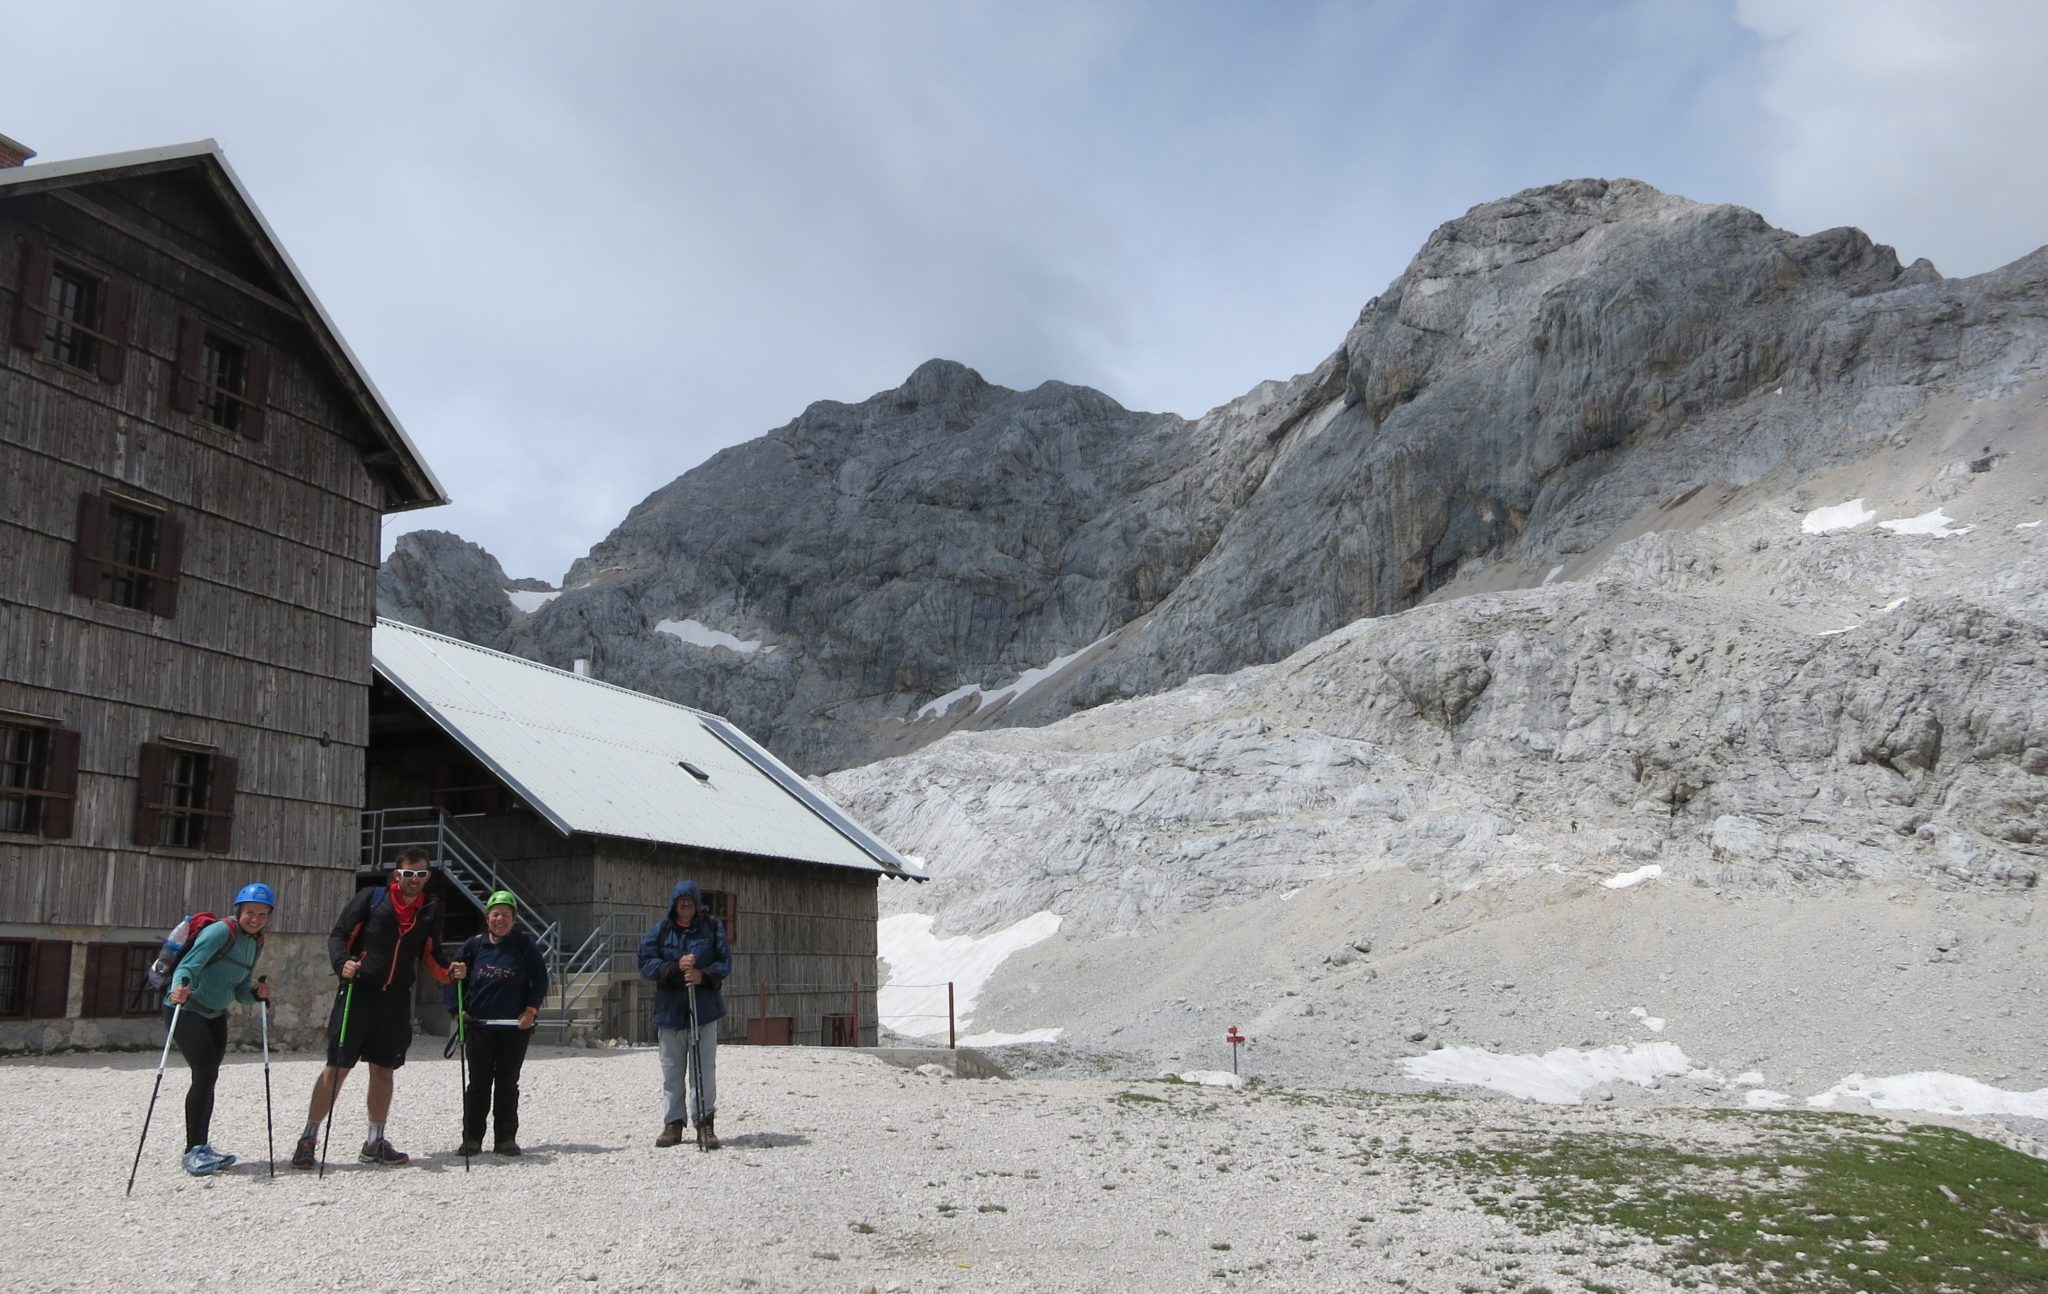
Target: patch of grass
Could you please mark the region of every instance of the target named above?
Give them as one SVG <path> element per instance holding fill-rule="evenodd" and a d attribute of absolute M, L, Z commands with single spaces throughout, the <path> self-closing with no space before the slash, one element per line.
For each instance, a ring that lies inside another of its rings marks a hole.
<path fill-rule="evenodd" d="M 867 1235 L 874 1234 L 877 1229 L 871 1224 L 865 1221 L 856 1221 L 849 1224 L 850 1229 L 858 1234 Z"/>
<path fill-rule="evenodd" d="M 983 1214 L 992 1213 L 1007 1213 L 1007 1207 L 1001 1204 L 981 1204 L 976 1206 L 976 1211 Z"/>
<path fill-rule="evenodd" d="M 1221 1251 L 1229 1251 L 1232 1247 L 1228 1242 L 1213 1242 L 1210 1246 L 1212 1250 Z"/>
<path fill-rule="evenodd" d="M 1728 1148 L 1707 1148 L 1650 1137 L 1607 1133 L 1507 1140 L 1447 1156 L 1459 1168 L 1497 1181 L 1504 1197 L 1478 1196 L 1480 1205 L 1533 1233 L 1571 1224 L 1624 1228 L 1669 1246 L 1668 1269 L 1678 1280 L 1686 1267 L 1739 1273 L 1744 1286 L 1757 1291 L 1848 1290 L 1878 1294 L 1991 1294 L 2048 1289 L 2048 1165 L 1958 1130 L 1937 1126 L 1903 1127 L 1857 1116 L 1793 1114 L 1754 1118 L 1757 1136 Z"/>
<path fill-rule="evenodd" d="M 1164 1098 L 1147 1093 L 1140 1092 L 1133 1090 L 1123 1090 L 1114 1094 L 1111 1099 L 1116 1102 L 1128 1105 L 1149 1104 L 1163 1104 Z"/>

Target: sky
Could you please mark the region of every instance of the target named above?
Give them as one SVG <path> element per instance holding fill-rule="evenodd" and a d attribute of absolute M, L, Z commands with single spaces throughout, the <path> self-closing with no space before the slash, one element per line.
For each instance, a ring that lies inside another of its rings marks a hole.
<path fill-rule="evenodd" d="M 213 137 L 455 502 L 387 520 L 386 547 L 405 529 L 450 529 L 491 549 L 511 574 L 555 581 L 643 497 L 715 452 L 783 425 L 815 400 L 857 401 L 897 385 L 925 359 L 953 358 L 1014 389 L 1056 380 L 1098 387 L 1128 407 L 1195 416 L 1266 381 L 1314 368 L 1438 226 L 1480 203 L 1566 178 L 1628 176 L 1701 201 L 1738 203 L 1797 233 L 1850 224 L 1951 276 L 1984 272 L 2048 243 L 2048 83 L 2031 65 L 2048 45 L 2048 6 L 2025 0 L 1406 0 L 1310 3 L 1299 0 L 827 0 L 753 3 L 272 0 L 9 5 L 0 131 L 55 161 Z"/>

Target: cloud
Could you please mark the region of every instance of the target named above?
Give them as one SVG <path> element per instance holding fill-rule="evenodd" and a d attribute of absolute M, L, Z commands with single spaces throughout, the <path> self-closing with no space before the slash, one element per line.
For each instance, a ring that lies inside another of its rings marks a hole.
<path fill-rule="evenodd" d="M 1928 256 L 1945 275 L 1968 275 L 1994 269 L 2038 248 L 2048 236 L 2048 173 L 2037 163 L 2048 126 L 2048 80 L 2040 72 L 2041 52 L 2048 47 L 2048 7 L 2031 0 L 1738 0 L 1737 19 L 1764 40 L 1762 100 L 1775 120 L 1774 132 L 1756 143 L 1770 157 L 1771 220 L 1804 231 L 1853 224 L 1896 248 L 1905 260 Z"/>

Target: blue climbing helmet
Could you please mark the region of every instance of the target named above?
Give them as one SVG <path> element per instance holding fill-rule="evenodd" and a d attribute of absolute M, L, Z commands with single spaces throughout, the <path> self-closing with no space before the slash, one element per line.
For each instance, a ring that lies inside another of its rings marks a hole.
<path fill-rule="evenodd" d="M 233 907 L 237 909 L 242 905 L 248 903 L 259 903 L 275 909 L 276 901 L 272 888 L 266 884 L 258 882 L 246 885 L 239 890 L 233 899 Z"/>

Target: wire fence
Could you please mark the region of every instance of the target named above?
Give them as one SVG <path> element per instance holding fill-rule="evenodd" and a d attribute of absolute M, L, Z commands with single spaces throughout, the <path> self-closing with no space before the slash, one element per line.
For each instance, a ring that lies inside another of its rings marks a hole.
<path fill-rule="evenodd" d="M 877 1015 L 882 1026 L 900 1034 L 915 1037 L 935 1036 L 941 1031 L 935 1022 L 942 1022 L 948 1048 L 958 1048 L 955 984 L 951 981 L 932 984 L 906 984 L 892 981 L 879 987 L 877 993 Z"/>
<path fill-rule="evenodd" d="M 947 1047 L 957 1046 L 953 983 L 910 985 L 886 984 L 728 980 L 721 990 L 727 1013 L 719 1023 L 720 1042 L 773 1045 L 861 1046 L 866 1036 L 882 1029 L 919 1038 L 945 1037 Z M 645 981 L 621 981 L 607 1002 L 606 1034 L 642 1046 L 657 1041 L 651 1019 L 653 984 Z"/>

